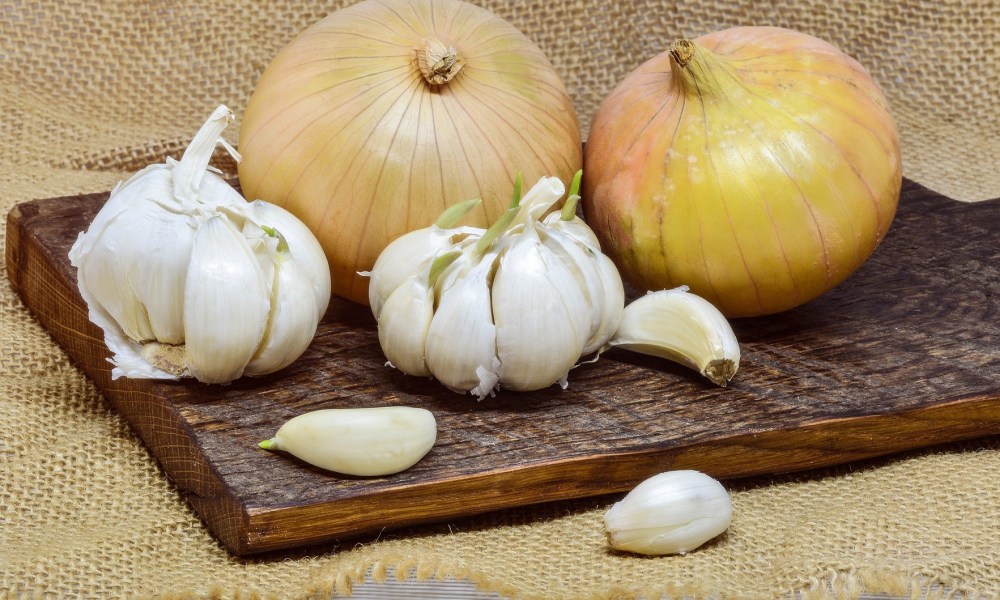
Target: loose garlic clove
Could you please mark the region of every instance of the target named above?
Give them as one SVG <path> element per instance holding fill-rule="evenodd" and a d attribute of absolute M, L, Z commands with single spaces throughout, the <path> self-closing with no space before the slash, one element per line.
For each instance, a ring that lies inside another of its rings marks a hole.
<path fill-rule="evenodd" d="M 730 495 L 718 481 L 700 472 L 691 470 L 663 472 L 640 483 L 620 501 L 612 506 L 603 517 L 610 546 L 614 549 L 648 555 L 684 554 L 693 550 L 725 531 L 731 525 L 732 507 Z"/>
<path fill-rule="evenodd" d="M 390 407 L 316 410 L 292 418 L 280 427 L 274 437 L 259 444 L 263 449 L 285 451 L 312 465 L 341 474 L 370 477 L 394 474 L 410 468 L 428 453 L 436 441 L 436 420 L 431 412 L 421 408 L 398 406 Z"/>
<path fill-rule="evenodd" d="M 647 293 L 625 307 L 620 324 L 608 347 L 617 347 L 674 361 L 696 370 L 715 384 L 725 387 L 738 370 L 740 359 L 739 344 L 729 323 L 719 310 L 706 300 L 689 292 L 683 287 Z"/>

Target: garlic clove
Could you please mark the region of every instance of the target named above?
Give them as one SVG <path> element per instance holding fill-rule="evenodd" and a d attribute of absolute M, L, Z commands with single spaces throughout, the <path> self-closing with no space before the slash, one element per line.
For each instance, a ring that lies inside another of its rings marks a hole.
<path fill-rule="evenodd" d="M 418 274 L 410 277 L 397 287 L 386 300 L 378 318 L 378 336 L 381 347 L 390 365 L 409 375 L 418 376 L 430 376 L 431 372 L 427 365 L 425 357 L 425 342 L 433 314 L 433 294 L 429 287 L 426 275 Z"/>
<path fill-rule="evenodd" d="M 564 387 L 567 375 L 580 356 L 589 335 L 591 314 L 584 292 L 567 266 L 549 249 L 541 243 L 532 221 L 528 221 L 522 232 L 505 248 L 492 286 L 493 306 L 497 335 L 497 356 L 500 362 L 499 376 L 502 387 L 520 391 L 537 390 L 558 382 Z"/>
<path fill-rule="evenodd" d="M 603 290 L 605 295 L 604 312 L 602 316 L 600 329 L 592 335 L 583 352 L 586 355 L 600 350 L 611 340 L 618 329 L 624 312 L 625 304 L 625 294 L 623 282 L 616 266 L 610 258 L 599 251 L 595 251 L 594 259 L 597 264 L 599 275 L 603 283 Z"/>
<path fill-rule="evenodd" d="M 441 292 L 426 336 L 425 351 L 427 365 L 435 378 L 448 388 L 461 393 L 470 392 L 482 399 L 492 391 L 499 378 L 497 371 L 497 330 L 493 320 L 490 283 L 497 255 L 495 251 L 488 252 L 480 258 L 471 249 L 458 259 L 440 276 Z"/>
<path fill-rule="evenodd" d="M 578 217 L 568 220 L 562 220 L 560 213 L 550 213 L 541 222 L 547 227 L 561 231 L 566 234 L 571 236 L 580 242 L 593 249 L 599 251 L 601 248 L 599 241 L 592 229 L 583 220 Z"/>
<path fill-rule="evenodd" d="M 543 242 L 556 253 L 573 274 L 578 284 L 584 292 L 591 311 L 591 323 L 587 340 L 581 355 L 587 355 L 598 351 L 611 339 L 619 324 L 624 306 L 624 291 L 623 284 L 616 268 L 609 258 L 560 229 L 544 226 L 539 228 Z"/>
<path fill-rule="evenodd" d="M 93 298 L 118 323 L 125 335 L 136 341 L 156 339 L 162 334 L 164 341 L 178 342 L 183 339 L 182 302 L 171 293 L 165 299 L 162 292 L 176 282 L 182 284 L 194 231 L 183 215 L 166 211 L 154 203 L 145 201 L 145 197 L 152 197 L 169 182 L 169 174 L 163 169 L 150 171 L 146 178 L 123 190 L 119 188 L 108 203 L 115 202 L 109 210 L 111 227 L 99 228 L 92 227 L 85 240 L 78 240 L 70 257 L 76 259 L 79 287 L 91 290 Z"/>
<path fill-rule="evenodd" d="M 625 307 L 620 324 L 607 347 L 617 347 L 674 361 L 694 369 L 717 385 L 725 387 L 739 369 L 740 355 L 739 344 L 729 323 L 719 310 L 707 300 L 689 292 L 683 287 L 647 293 Z"/>
<path fill-rule="evenodd" d="M 567 266 L 577 285 L 584 294 L 585 299 L 590 311 L 590 324 L 588 330 L 588 344 L 591 338 L 601 327 L 601 322 L 604 312 L 604 295 L 603 284 L 597 264 L 593 259 L 593 255 L 567 236 L 556 230 L 551 230 L 540 226 L 537 230 L 542 243 L 550 250 Z"/>
<path fill-rule="evenodd" d="M 443 229 L 435 225 L 430 227 L 413 231 L 404 235 L 391 242 L 380 254 L 369 274 L 369 303 L 374 316 L 378 320 L 385 301 L 393 291 L 409 277 L 425 270 L 436 257 L 454 245 L 453 238 L 458 235 L 476 235 L 482 233 L 481 229 L 466 227 L 454 229 Z"/>
<path fill-rule="evenodd" d="M 285 451 L 308 463 L 321 468 L 343 474 L 368 477 L 394 474 L 410 468 L 429 452 L 436 441 L 436 421 L 432 413 L 426 409 L 402 406 L 389 407 L 317 410 L 294 417 L 281 426 L 273 438 L 260 443 L 263 449 Z"/>
<path fill-rule="evenodd" d="M 311 282 L 315 298 L 316 320 L 322 319 L 328 307 L 331 294 L 331 282 L 329 264 L 323 249 L 318 240 L 304 223 L 284 208 L 261 200 L 254 200 L 250 205 L 255 223 L 270 227 L 282 233 L 288 244 L 288 250 L 303 276 Z"/>
<path fill-rule="evenodd" d="M 184 318 L 186 365 L 194 377 L 205 383 L 227 383 L 241 376 L 245 368 L 254 355 L 262 339 L 270 310 L 270 285 L 253 251 L 240 231 L 224 217 L 216 216 L 205 221 L 196 232 L 184 290 Z"/>
<path fill-rule="evenodd" d="M 707 475 L 694 470 L 679 470 L 658 474 L 642 482 L 606 512 L 604 521 L 609 543 L 614 549 L 650 555 L 683 554 L 691 551 L 728 529 L 732 518 L 731 498 L 721 483 Z"/>
<path fill-rule="evenodd" d="M 270 305 L 271 309 L 262 340 L 255 354 L 244 370 L 245 375 L 256 376 L 275 372 L 289 365 L 305 352 L 316 334 L 318 322 L 315 291 L 312 278 L 305 275 L 298 262 L 291 257 L 289 250 L 282 240 L 276 252 L 274 276 L 271 288 Z"/>

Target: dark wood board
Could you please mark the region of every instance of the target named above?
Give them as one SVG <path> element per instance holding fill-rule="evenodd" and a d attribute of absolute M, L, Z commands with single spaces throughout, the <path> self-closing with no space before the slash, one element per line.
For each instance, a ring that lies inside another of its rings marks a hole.
<path fill-rule="evenodd" d="M 321 543 L 334 539 L 534 503 L 625 491 L 648 476 L 669 469 L 696 468 L 723 479 L 832 465 L 1000 431 L 1000 201 L 959 204 L 906 180 L 896 221 L 871 260 L 842 285 L 812 303 L 781 315 L 733 322 L 743 351 L 742 368 L 728 389 L 716 388 L 685 368 L 617 350 L 571 372 L 569 390 L 554 387 L 527 395 L 504 392 L 481 402 L 448 391 L 433 381 L 409 377 L 385 366 L 369 309 L 335 299 L 310 349 L 291 368 L 267 378 L 241 380 L 228 386 L 112 379 L 101 331 L 89 323 L 66 253 L 108 197 L 106 193 L 33 201 L 16 206 L 7 217 L 6 264 L 12 286 L 41 324 L 125 417 L 213 533 L 237 556 Z M 348 478 L 320 471 L 284 454 L 265 452 L 256 446 L 286 420 L 311 409 L 397 404 L 425 407 L 436 413 L 439 441 L 425 459 L 406 472 L 382 478 Z"/>

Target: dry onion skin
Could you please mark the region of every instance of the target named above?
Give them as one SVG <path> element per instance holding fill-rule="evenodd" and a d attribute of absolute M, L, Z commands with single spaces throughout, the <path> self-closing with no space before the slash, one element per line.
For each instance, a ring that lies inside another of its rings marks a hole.
<path fill-rule="evenodd" d="M 366 305 L 368 279 L 357 273 L 370 270 L 383 247 L 402 234 L 430 225 L 447 206 L 478 197 L 484 201 L 464 219 L 469 225 L 484 226 L 496 220 L 508 206 L 510 187 L 519 170 L 528 182 L 551 174 L 568 181 L 583 164 L 579 122 L 563 83 L 542 50 L 509 23 L 485 9 L 457 0 L 365 0 L 334 12 L 304 31 L 277 55 L 257 83 L 243 117 L 240 135 L 240 182 L 245 195 L 283 206 L 304 222 L 320 240 L 331 266 L 332 293 Z"/>
<path fill-rule="evenodd" d="M 585 217 L 627 281 L 640 289 L 658 289 L 686 285 L 731 317 L 754 316 L 784 311 L 810 301 L 843 281 L 868 259 L 889 228 L 897 207 L 902 177 L 898 133 L 884 94 L 862 66 L 831 44 L 802 33 L 775 27 L 743 27 L 719 31 L 693 40 L 681 40 L 628 75 L 603 102 L 592 123 L 585 153 L 583 196 Z"/>

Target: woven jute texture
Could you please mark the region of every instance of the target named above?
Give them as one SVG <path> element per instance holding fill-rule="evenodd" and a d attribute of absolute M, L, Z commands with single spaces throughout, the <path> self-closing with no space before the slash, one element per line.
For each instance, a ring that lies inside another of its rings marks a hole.
<path fill-rule="evenodd" d="M 23 307 L 4 271 L 0 279 L 0 597 L 306 598 L 348 592 L 367 572 L 377 579 L 391 574 L 469 578 L 486 589 L 524 598 L 731 597 L 853 597 L 863 591 L 910 595 L 1000 598 L 1000 438 L 992 437 L 814 473 L 763 480 L 725 482 L 732 489 L 735 515 L 731 529 L 718 540 L 687 556 L 645 559 L 608 552 L 600 517 L 614 497 L 531 507 L 254 560 L 234 559 L 214 540 L 129 428 Z M 240 112 L 266 64 L 288 39 L 344 2 L 167 2 L 75 0 L 7 1 L 0 4 L 0 207 L 5 215 L 18 201 L 106 190 L 143 165 L 178 153 L 212 108 L 222 102 Z M 510 21 L 542 47 L 563 77 L 576 104 L 584 134 L 601 99 L 627 72 L 680 36 L 694 36 L 733 25 L 776 25 L 794 28 L 833 42 L 866 66 L 886 92 L 901 130 L 905 175 L 953 198 L 970 201 L 1000 196 L 1000 109 L 1000 5 L 990 0 L 829 1 L 825 0 L 753 1 L 568 0 L 559 2 L 488 0 L 485 5 Z"/>

